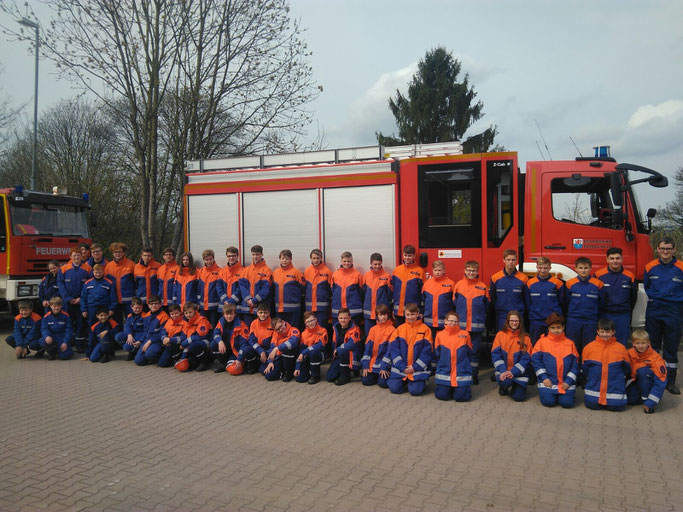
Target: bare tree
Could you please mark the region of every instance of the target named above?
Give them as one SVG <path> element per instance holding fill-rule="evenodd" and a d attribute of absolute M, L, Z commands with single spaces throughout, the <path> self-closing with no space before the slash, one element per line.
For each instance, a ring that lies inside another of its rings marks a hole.
<path fill-rule="evenodd" d="M 140 236 L 143 244 L 157 249 L 170 219 L 182 219 L 179 198 L 185 159 L 224 154 L 242 154 L 266 149 L 275 150 L 291 146 L 303 132 L 311 117 L 306 106 L 315 96 L 306 46 L 301 39 L 299 26 L 290 20 L 287 0 L 143 0 L 122 2 L 111 0 L 44 0 L 55 14 L 44 34 L 43 47 L 48 58 L 54 60 L 63 72 L 97 95 L 126 123 L 125 132 L 129 138 L 137 170 L 140 195 Z M 17 9 L 15 5 L 3 9 Z"/>

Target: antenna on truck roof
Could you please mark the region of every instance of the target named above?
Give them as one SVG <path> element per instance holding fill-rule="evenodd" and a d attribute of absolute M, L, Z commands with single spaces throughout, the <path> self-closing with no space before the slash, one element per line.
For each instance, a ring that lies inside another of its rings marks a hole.
<path fill-rule="evenodd" d="M 545 148 L 548 155 L 548 159 L 552 161 L 552 157 L 549 151 L 549 149 L 542 132 L 538 123 L 536 119 L 534 119 L 536 125 L 542 140 Z"/>
<path fill-rule="evenodd" d="M 572 143 L 576 149 L 579 154 L 579 156 L 583 158 L 583 156 L 581 152 L 575 143 L 572 137 L 570 135 L 569 137 Z"/>

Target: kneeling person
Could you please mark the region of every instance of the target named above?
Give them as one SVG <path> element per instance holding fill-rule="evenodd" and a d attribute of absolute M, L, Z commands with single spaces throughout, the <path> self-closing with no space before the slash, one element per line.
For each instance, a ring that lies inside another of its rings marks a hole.
<path fill-rule="evenodd" d="M 102 306 L 95 311 L 95 316 L 97 320 L 90 328 L 88 348 L 89 358 L 90 362 L 96 362 L 107 363 L 113 358 L 116 348 L 115 336 L 121 331 L 120 327 L 110 316 L 108 307 Z"/>
<path fill-rule="evenodd" d="M 471 388 L 473 381 L 473 371 L 471 363 L 473 352 L 470 335 L 466 330 L 460 328 L 458 315 L 454 310 L 446 314 L 444 330 L 438 333 L 435 342 L 435 350 L 436 368 L 435 381 L 436 385 L 435 397 L 440 400 L 449 400 L 453 399 L 458 402 L 470 401 L 471 397 Z"/>
<path fill-rule="evenodd" d="M 267 380 L 272 381 L 277 380 L 281 378 L 283 382 L 288 382 L 293 379 L 293 375 L 295 363 L 295 357 L 300 341 L 300 334 L 299 330 L 280 318 L 273 318 L 271 325 L 273 332 L 271 339 L 267 361 L 261 365 L 261 372 Z"/>
<path fill-rule="evenodd" d="M 73 355 L 74 332 L 73 331 L 70 316 L 62 310 L 63 302 L 60 297 L 55 296 L 51 298 L 49 302 L 51 311 L 44 316 L 41 323 L 41 332 L 42 336 L 40 343 L 47 354 L 49 360 L 53 360 L 57 358 L 64 360 L 70 359 Z"/>
<path fill-rule="evenodd" d="M 328 342 L 327 330 L 318 325 L 316 314 L 311 311 L 306 311 L 303 316 L 304 323 L 306 327 L 301 334 L 301 342 L 299 348 L 299 354 L 296 360 L 294 375 L 296 381 L 301 383 L 308 381 L 309 384 L 315 384 L 320 381 L 320 368 L 323 358 L 325 348 Z"/>
<path fill-rule="evenodd" d="M 667 384 L 667 372 L 665 360 L 651 347 L 648 333 L 643 329 L 636 329 L 631 336 L 632 347 L 627 353 L 629 362 L 631 366 L 631 380 L 626 389 L 628 402 L 630 405 L 643 404 L 644 413 L 650 414 L 655 412 L 655 407 L 660 401 Z"/>
<path fill-rule="evenodd" d="M 223 315 L 219 320 L 213 332 L 213 340 L 211 343 L 210 348 L 214 361 L 214 373 L 220 373 L 227 371 L 233 375 L 240 375 L 243 371 L 243 367 L 242 362 L 238 360 L 238 357 L 243 356 L 243 347 L 248 337 L 248 331 L 246 325 L 237 316 L 237 307 L 233 304 L 223 305 Z"/>
<path fill-rule="evenodd" d="M 412 303 L 406 305 L 403 311 L 405 322 L 395 329 L 390 342 L 389 351 L 392 364 L 391 372 L 388 381 L 388 386 L 391 392 L 398 394 L 405 392 L 407 388 L 411 395 L 416 396 L 423 393 L 430 375 L 430 369 L 433 355 L 431 330 L 419 318 L 419 309 L 416 304 Z"/>
<path fill-rule="evenodd" d="M 351 313 L 348 308 L 339 308 L 337 315 L 337 322 L 333 327 L 333 342 L 334 348 L 333 357 L 333 361 L 328 369 L 326 378 L 328 382 L 335 382 L 335 385 L 345 385 L 351 380 L 351 370 L 357 371 L 360 370 L 360 360 L 362 356 L 361 337 L 360 329 L 352 320 Z"/>

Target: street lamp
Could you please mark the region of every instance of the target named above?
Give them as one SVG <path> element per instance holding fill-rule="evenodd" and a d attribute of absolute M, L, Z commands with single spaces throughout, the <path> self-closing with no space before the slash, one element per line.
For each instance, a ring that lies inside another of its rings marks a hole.
<path fill-rule="evenodd" d="M 37 130 L 38 108 L 38 86 L 39 54 L 39 27 L 38 23 L 30 19 L 24 17 L 17 22 L 29 28 L 35 29 L 36 44 L 35 53 L 35 81 L 34 104 L 34 119 L 33 142 L 32 164 L 31 185 L 31 189 L 35 191 L 37 176 L 36 160 L 37 146 Z"/>

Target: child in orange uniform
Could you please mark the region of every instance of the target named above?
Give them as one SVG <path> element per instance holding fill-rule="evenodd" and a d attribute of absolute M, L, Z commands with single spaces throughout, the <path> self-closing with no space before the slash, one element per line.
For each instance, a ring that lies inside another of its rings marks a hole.
<path fill-rule="evenodd" d="M 292 252 L 288 249 L 284 249 L 279 254 L 279 267 L 273 271 L 272 277 L 273 281 L 274 301 L 275 310 L 278 317 L 283 319 L 291 325 L 299 329 L 300 325 L 305 285 L 303 274 L 296 268 L 292 264 Z"/>
<path fill-rule="evenodd" d="M 622 411 L 627 403 L 626 390 L 626 379 L 630 377 L 631 371 L 626 348 L 615 339 L 615 323 L 609 319 L 603 318 L 598 321 L 597 330 L 597 337 L 582 350 L 582 367 L 585 378 L 584 402 L 586 407 L 593 410 L 604 409 L 612 411 Z"/>
<path fill-rule="evenodd" d="M 352 254 L 347 251 L 341 254 L 341 261 L 340 268 L 333 273 L 332 278 L 332 317 L 336 320 L 341 309 L 348 309 L 354 324 L 360 329 L 360 323 L 362 319 L 364 298 L 364 287 L 363 276 L 354 267 Z"/>
<path fill-rule="evenodd" d="M 299 354 L 296 360 L 294 375 L 296 381 L 301 383 L 306 382 L 310 384 L 317 384 L 320 380 L 320 368 L 323 358 L 325 347 L 328 342 L 328 337 L 326 329 L 318 325 L 316 315 L 311 311 L 306 311 L 303 316 L 304 323 L 306 327 L 301 333 L 301 342 L 299 346 Z"/>
<path fill-rule="evenodd" d="M 445 266 L 442 261 L 437 260 L 432 263 L 432 272 L 433 276 L 426 281 L 422 288 L 422 297 L 424 317 L 425 324 L 431 328 L 433 339 L 436 335 L 437 331 L 444 327 L 445 316 L 453 307 L 453 296 L 455 284 L 452 280 L 445 275 Z"/>
<path fill-rule="evenodd" d="M 406 305 L 403 310 L 405 322 L 397 328 L 392 335 L 389 350 L 392 363 L 392 368 L 388 382 L 388 386 L 391 392 L 397 394 L 404 393 L 407 389 L 411 395 L 416 396 L 423 394 L 430 375 L 430 369 L 433 355 L 431 330 L 419 319 L 419 309 L 417 305 L 412 303 Z"/>
<path fill-rule="evenodd" d="M 454 310 L 446 314 L 444 330 L 438 333 L 435 342 L 435 358 L 437 362 L 435 380 L 436 384 L 435 397 L 440 400 L 449 400 L 453 399 L 458 402 L 462 402 L 471 400 L 472 370 L 471 362 L 472 350 L 470 337 L 468 332 L 460 328 L 458 315 Z"/>
<path fill-rule="evenodd" d="M 211 365 L 212 359 L 209 349 L 209 340 L 212 331 L 212 327 L 206 318 L 199 313 L 197 304 L 190 302 L 186 302 L 183 307 L 183 313 L 186 319 L 186 324 L 183 328 L 183 332 L 185 336 L 180 347 L 184 349 L 180 360 L 175 364 L 175 368 L 181 372 L 185 372 L 191 369 L 195 369 L 198 371 L 205 371 L 209 369 Z"/>
<path fill-rule="evenodd" d="M 627 352 L 630 365 L 632 381 L 630 381 L 626 389 L 628 404 L 633 405 L 642 403 L 644 412 L 650 414 L 655 412 L 655 407 L 659 402 L 667 385 L 667 372 L 665 360 L 651 347 L 648 333 L 643 329 L 636 329 L 631 336 L 632 348 Z"/>
<path fill-rule="evenodd" d="M 371 268 L 363 275 L 364 289 L 364 302 L 363 309 L 366 334 L 377 322 L 375 314 L 377 306 L 383 305 L 390 306 L 392 294 L 391 283 L 391 276 L 383 269 L 383 256 L 379 253 L 373 253 L 370 258 L 370 264 Z"/>
<path fill-rule="evenodd" d="M 529 377 L 529 372 L 531 365 L 531 339 L 525 332 L 521 315 L 513 309 L 507 315 L 503 329 L 497 333 L 493 343 L 491 354 L 500 396 L 510 395 L 514 400 L 519 402 L 525 400 Z"/>
<path fill-rule="evenodd" d="M 362 374 L 361 381 L 363 385 L 370 386 L 376 384 L 383 388 L 388 388 L 387 379 L 389 378 L 391 366 L 391 361 L 389 353 L 389 342 L 395 329 L 391 317 L 391 310 L 389 306 L 382 304 L 375 309 L 375 317 L 377 322 L 370 330 L 367 336 L 364 355 L 361 360 Z"/>
<path fill-rule="evenodd" d="M 574 343 L 564 335 L 565 322 L 563 317 L 557 313 L 553 313 L 545 320 L 548 327 L 548 334 L 539 338 L 532 351 L 532 364 L 538 379 L 538 388 L 541 404 L 548 407 L 552 407 L 558 404 L 565 408 L 572 408 L 575 403 L 575 396 L 576 382 L 579 370 L 578 359 L 578 353 Z"/>

